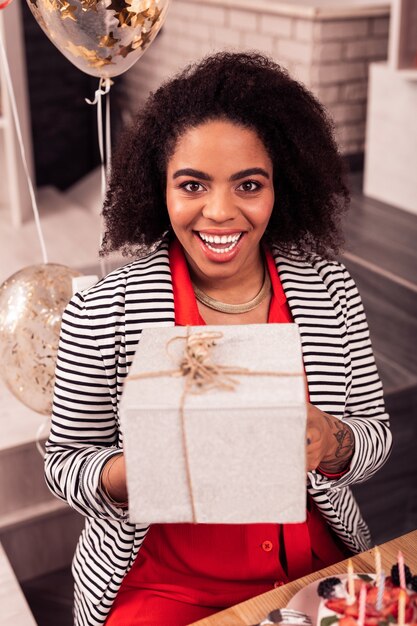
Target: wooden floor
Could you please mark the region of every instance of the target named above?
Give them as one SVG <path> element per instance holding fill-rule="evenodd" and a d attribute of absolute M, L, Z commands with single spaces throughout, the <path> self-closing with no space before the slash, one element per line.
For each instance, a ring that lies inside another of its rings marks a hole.
<path fill-rule="evenodd" d="M 351 177 L 352 207 L 344 225 L 346 236 L 346 251 L 342 259 L 358 283 L 366 307 L 374 347 L 387 398 L 387 405 L 391 413 L 395 444 L 391 459 L 375 478 L 365 484 L 356 486 L 354 491 L 373 533 L 375 543 L 379 543 L 417 528 L 417 458 L 414 449 L 417 438 L 417 353 L 415 349 L 417 333 L 416 307 L 417 295 L 417 217 L 363 196 L 361 191 L 362 175 L 355 175 Z M 39 626 L 71 626 L 72 580 L 68 568 L 24 583 L 22 587 Z"/>

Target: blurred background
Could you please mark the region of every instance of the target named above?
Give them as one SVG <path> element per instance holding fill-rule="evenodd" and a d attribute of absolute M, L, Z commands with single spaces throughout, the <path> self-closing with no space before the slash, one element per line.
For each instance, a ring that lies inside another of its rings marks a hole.
<path fill-rule="evenodd" d="M 285 0 L 172 0 L 165 24 L 150 47 L 132 68 L 114 79 L 111 94 L 113 144 L 151 90 L 188 63 L 216 50 L 259 50 L 271 56 L 317 95 L 333 119 L 337 139 L 348 169 L 353 204 L 344 224 L 346 244 L 342 258 L 359 286 L 368 317 L 374 349 L 392 419 L 394 446 L 390 460 L 373 479 L 353 489 L 377 544 L 417 528 L 417 352 L 416 347 L 417 242 L 417 0 Z M 50 262 L 61 263 L 83 273 L 100 275 L 98 254 L 101 198 L 96 109 L 84 101 L 94 96 L 98 80 L 78 70 L 52 45 L 31 14 L 26 3 L 16 0 L 0 13 L 0 27 L 10 66 L 29 168 L 33 177 Z M 14 621 L 15 626 L 71 624 L 71 591 L 70 562 L 83 519 L 51 496 L 44 485 L 42 459 L 35 446 L 36 432 L 45 417 L 21 403 L 0 380 L 0 582 L 0 599 L 14 608 L 4 624 Z M 26 181 L 21 161 L 2 69 L 0 79 L 0 283 L 23 267 L 42 262 Z M 128 261 L 114 256 L 107 269 Z"/>

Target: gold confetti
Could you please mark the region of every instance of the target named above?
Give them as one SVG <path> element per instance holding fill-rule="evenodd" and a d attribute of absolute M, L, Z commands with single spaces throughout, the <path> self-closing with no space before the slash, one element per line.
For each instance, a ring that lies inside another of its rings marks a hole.
<path fill-rule="evenodd" d="M 100 68 L 108 65 L 112 65 L 113 61 L 111 56 L 104 58 L 99 58 L 95 61 L 91 61 L 90 64 L 96 68 Z"/>
<path fill-rule="evenodd" d="M 89 49 L 84 46 L 77 46 L 69 41 L 66 46 L 69 52 L 71 52 L 74 56 L 81 57 L 87 60 L 89 64 L 95 67 L 101 67 L 112 63 L 111 57 L 103 58 L 99 56 L 97 51 Z"/>
<path fill-rule="evenodd" d="M 101 47 L 113 47 L 119 40 L 113 37 L 113 32 L 109 32 L 111 33 L 100 38 L 99 45 Z"/>
<path fill-rule="evenodd" d="M 131 44 L 133 49 L 136 50 L 137 48 L 142 46 L 144 42 L 142 38 L 143 37 L 137 37 L 133 39 L 132 44 Z"/>
<path fill-rule="evenodd" d="M 61 15 L 63 19 L 70 19 L 77 22 L 77 18 L 75 14 L 77 10 L 77 6 L 71 5 L 67 2 L 66 2 L 61 6 L 60 11 Z"/>
<path fill-rule="evenodd" d="M 81 8 L 83 12 L 86 12 L 90 10 L 97 12 L 97 1 L 99 0 L 81 0 Z"/>
<path fill-rule="evenodd" d="M 126 24 L 134 28 L 141 27 L 143 26 L 146 20 L 145 19 L 141 14 L 134 14 L 130 13 L 128 15 Z"/>
<path fill-rule="evenodd" d="M 134 50 L 133 45 L 134 44 L 130 44 L 127 46 L 123 46 L 125 47 L 120 48 L 119 54 L 124 58 L 126 58 L 127 55 Z"/>
<path fill-rule="evenodd" d="M 152 0 L 126 0 L 127 4 L 131 6 L 127 7 L 127 11 L 131 12 L 136 14 L 144 12 L 151 8 L 152 4 Z"/>
<path fill-rule="evenodd" d="M 59 0 L 43 0 L 42 6 L 44 6 L 46 10 L 50 13 L 60 9 L 62 4 Z"/>

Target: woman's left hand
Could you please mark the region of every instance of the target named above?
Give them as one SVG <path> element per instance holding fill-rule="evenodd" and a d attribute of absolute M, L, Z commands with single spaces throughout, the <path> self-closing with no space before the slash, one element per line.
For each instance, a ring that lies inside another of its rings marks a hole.
<path fill-rule="evenodd" d="M 324 473 L 336 474 L 346 470 L 353 455 L 354 447 L 354 440 L 352 432 L 348 425 L 344 422 L 322 411 L 308 402 L 307 421 L 307 453 L 306 455 L 307 471 L 311 471 L 320 468 Z"/>

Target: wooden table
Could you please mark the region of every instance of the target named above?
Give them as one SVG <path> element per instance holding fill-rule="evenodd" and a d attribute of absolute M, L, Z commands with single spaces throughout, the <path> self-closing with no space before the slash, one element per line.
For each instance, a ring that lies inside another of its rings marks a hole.
<path fill-rule="evenodd" d="M 286 605 L 295 593 L 313 581 L 324 577 L 347 573 L 347 559 L 311 574 L 225 610 L 207 618 L 195 622 L 193 626 L 245 626 L 254 624 L 261 621 L 272 610 Z M 410 568 L 413 574 L 417 573 L 417 530 L 416 530 L 379 546 L 382 559 L 382 568 L 389 574 L 392 565 L 397 561 L 398 550 L 403 551 L 405 562 Z M 352 559 L 355 572 L 374 572 L 374 558 L 373 549 L 356 555 Z"/>

